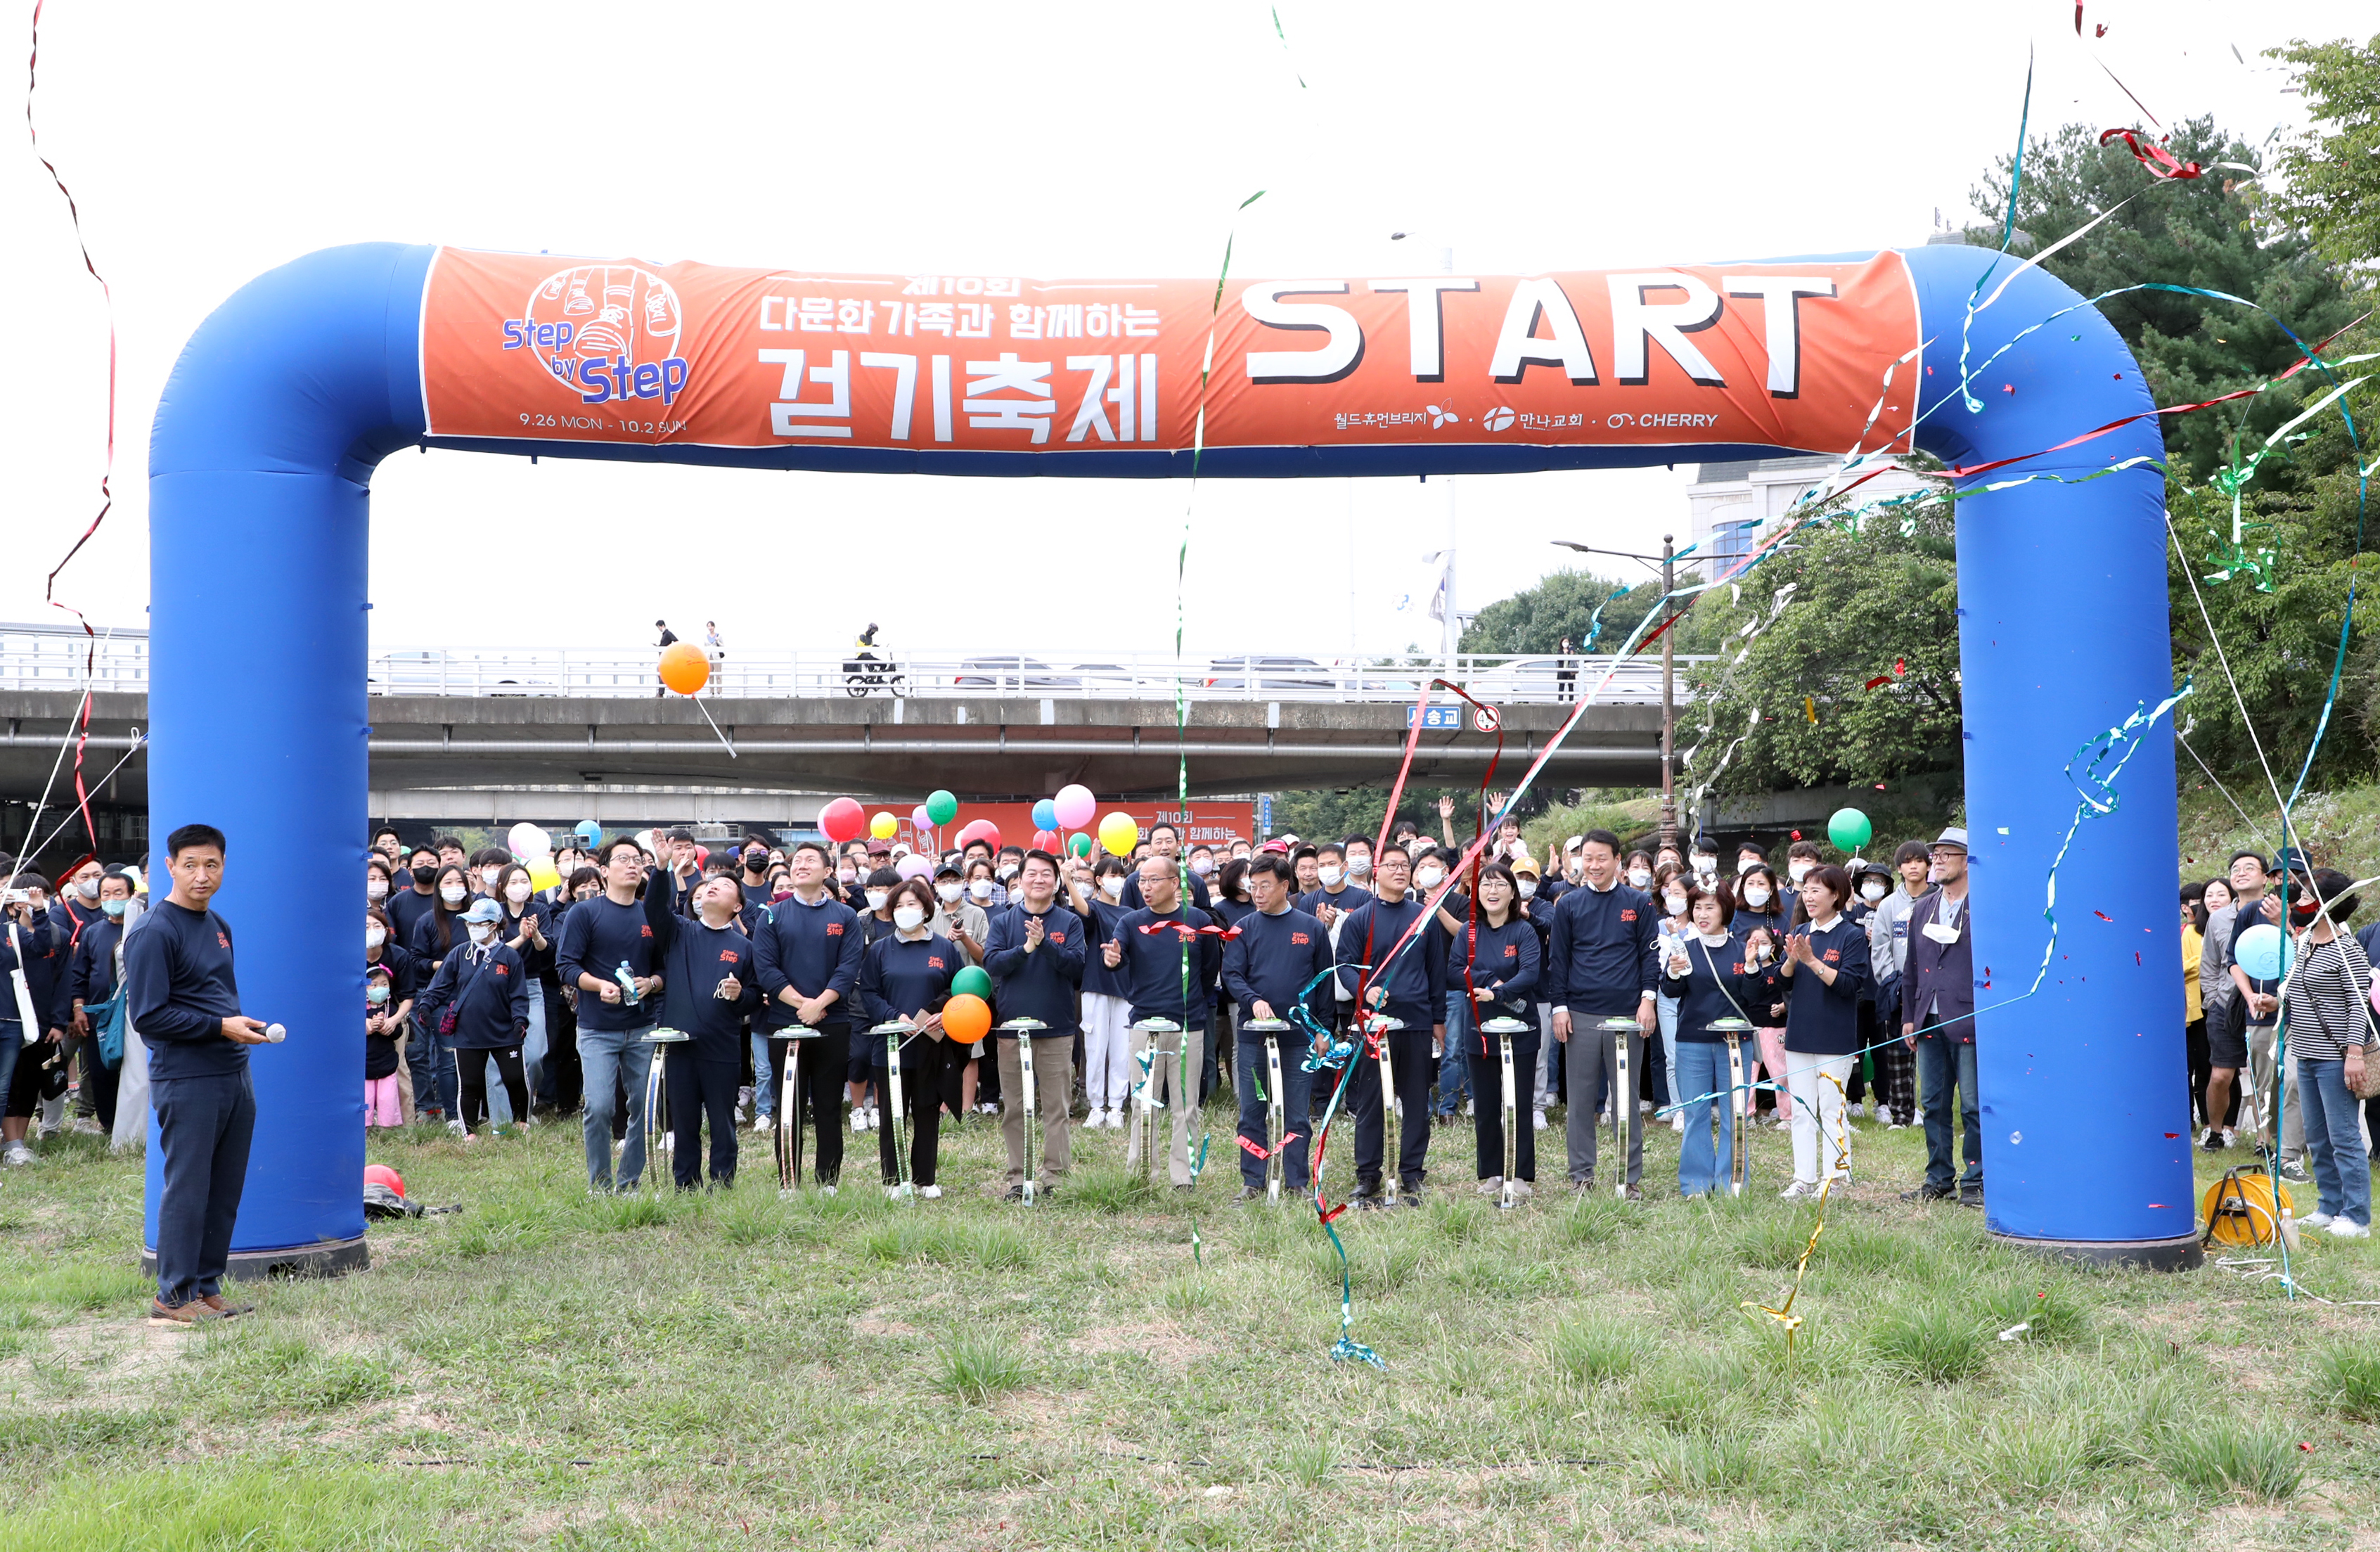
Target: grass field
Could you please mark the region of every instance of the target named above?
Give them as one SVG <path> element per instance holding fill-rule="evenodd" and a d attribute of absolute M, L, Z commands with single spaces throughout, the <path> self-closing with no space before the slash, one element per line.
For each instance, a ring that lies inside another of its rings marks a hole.
<path fill-rule="evenodd" d="M 1194 1201 L 1140 1194 L 1120 1169 L 1120 1134 L 1088 1134 L 1069 1188 L 1031 1212 L 982 1198 L 999 1145 L 989 1124 L 945 1135 L 947 1199 L 894 1207 L 867 1189 L 780 1204 L 765 1152 L 734 1194 L 589 1198 L 575 1123 L 466 1146 L 442 1136 L 374 1139 L 419 1200 L 464 1205 L 459 1216 L 374 1227 L 369 1274 L 252 1289 L 257 1315 L 205 1334 L 150 1329 L 140 1317 L 139 1167 L 71 1137 L 0 1184 L 0 1546 L 34 1548 L 564 1547 L 1504 1547 L 1608 1544 L 1781 1547 L 2380 1546 L 2380 1310 L 2321 1307 L 2212 1268 L 2187 1276 L 2095 1273 L 2052 1266 L 1990 1243 L 1978 1212 L 1898 1201 L 1921 1170 L 1921 1134 L 1857 1128 L 1858 1186 L 1836 1195 L 1796 1310 L 1806 1319 L 1791 1363 L 1775 1325 L 1739 1307 L 1781 1294 L 1815 1214 L 1775 1198 L 1791 1157 L 1780 1134 L 1757 1134 L 1755 1192 L 1717 1205 L 1676 1200 L 1674 1135 L 1653 1133 L 1642 1206 L 1552 1192 L 1506 1216 L 1457 1182 L 1421 1208 L 1342 1219 L 1355 1275 L 1355 1333 L 1389 1367 L 1337 1364 L 1338 1264 L 1307 1210 L 1238 1207 L 1221 1112 L 1215 1159 Z M 2296 1262 L 2304 1285 L 2335 1299 L 2380 1299 L 2380 1251 L 2316 1239 Z"/>

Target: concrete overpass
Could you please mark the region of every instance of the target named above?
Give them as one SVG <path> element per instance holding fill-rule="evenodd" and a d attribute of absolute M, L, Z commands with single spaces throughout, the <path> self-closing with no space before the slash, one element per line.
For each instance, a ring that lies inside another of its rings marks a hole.
<path fill-rule="evenodd" d="M 1325 663 L 1280 654 L 1200 661 L 902 655 L 861 673 L 835 656 L 744 654 L 723 663 L 701 701 L 653 695 L 653 657 L 391 649 L 373 652 L 368 670 L 372 815 L 462 820 L 566 816 L 642 819 L 701 810 L 800 820 L 820 793 L 908 804 L 938 786 L 980 801 L 1040 797 L 1073 781 L 1116 798 L 1171 795 L 1176 789 L 1176 683 L 1187 700 L 1186 756 L 1193 795 L 1386 782 L 1401 758 L 1418 687 L 1435 667 L 1383 659 Z M 112 637 L 88 682 L 80 634 L 0 625 L 0 798 L 28 801 L 41 793 L 72 730 L 85 682 L 92 685 L 86 774 L 97 803 L 134 809 L 146 804 L 146 642 L 134 634 Z M 1658 664 L 1629 663 L 1610 681 L 1549 768 L 1561 785 L 1657 784 L 1660 724 Z M 1454 673 L 1499 710 L 1506 743 L 1500 775 L 1517 776 L 1571 711 L 1566 697 L 1597 685 L 1609 659 L 1460 658 Z M 1441 691 L 1418 744 L 1413 779 L 1433 784 L 1479 781 L 1497 742 Z M 272 759 L 224 729 L 226 759 Z"/>

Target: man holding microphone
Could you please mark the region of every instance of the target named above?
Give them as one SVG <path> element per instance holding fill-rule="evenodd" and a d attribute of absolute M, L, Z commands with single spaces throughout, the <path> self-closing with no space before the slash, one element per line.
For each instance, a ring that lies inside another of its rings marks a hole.
<path fill-rule="evenodd" d="M 212 826 L 191 823 L 167 836 L 166 855 L 173 888 L 125 943 L 129 1017 L 149 1050 L 150 1096 L 158 1120 L 163 1165 L 156 1245 L 158 1290 L 148 1315 L 152 1325 L 187 1328 L 247 1313 L 252 1306 L 232 1306 L 219 1295 L 249 1157 L 256 1110 L 246 1048 L 267 1040 L 265 1025 L 239 1013 L 231 928 L 208 904 L 223 881 L 226 839 Z"/>

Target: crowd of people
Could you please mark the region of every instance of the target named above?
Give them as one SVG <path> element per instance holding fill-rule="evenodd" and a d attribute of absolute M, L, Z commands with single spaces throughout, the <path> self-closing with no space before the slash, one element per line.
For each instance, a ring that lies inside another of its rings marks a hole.
<path fill-rule="evenodd" d="M 1312 1132 L 1338 1089 L 1359 1207 L 1417 1201 L 1462 1173 L 1505 1200 L 1533 1193 L 1549 1111 L 1561 1111 L 1561 1183 L 1641 1196 L 1645 1124 L 1681 1132 L 1679 1194 L 1737 1188 L 1735 1127 L 1779 1126 L 1791 1133 L 1791 1199 L 1851 1176 L 1853 1122 L 1925 1129 L 1927 1172 L 1904 1196 L 1980 1206 L 1984 1196 L 1964 831 L 1840 865 L 1796 839 L 1778 867 L 1758 843 L 1629 849 L 1603 830 L 1569 837 L 1557 866 L 1542 867 L 1508 821 L 1463 886 L 1440 891 L 1464 851 L 1445 805 L 1435 839 L 1408 820 L 1375 836 L 1190 846 L 1161 822 L 1126 856 L 1058 855 L 981 840 L 926 857 L 882 839 L 703 847 L 685 830 L 559 850 L 551 888 L 507 851 L 376 832 L 366 868 L 364 1096 L 368 1126 L 442 1125 L 463 1137 L 578 1114 L 590 1188 L 633 1190 L 644 1177 L 652 1119 L 680 1188 L 714 1184 L 735 1180 L 739 1133 L 808 1132 L 817 1185 L 839 1188 L 846 1137 L 875 1133 L 882 1181 L 933 1198 L 941 1131 L 997 1115 L 1010 1167 L 994 1189 L 1024 1195 L 1027 1161 L 1014 1020 L 1031 1021 L 1038 1194 L 1062 1186 L 1078 1130 L 1125 1132 L 1143 1105 L 1161 1115 L 1168 1178 L 1192 1189 L 1190 1109 L 1228 1087 L 1237 1104 L 1242 1196 L 1263 1196 L 1270 1165 L 1292 1193 L 1308 1189 Z M 2279 1170 L 2320 1188 L 2312 1225 L 2353 1237 L 2368 1231 L 2371 1191 L 2359 1102 L 2377 925 L 2346 934 L 2356 906 L 2342 875 L 2241 852 L 2225 876 L 2182 891 L 2192 1095 L 2202 1146 L 2216 1151 L 2279 1121 Z M 22 991 L 0 1038 L 1 1160 L 29 1163 L 30 1126 L 114 1126 L 115 1067 L 103 1030 L 123 976 L 123 920 L 146 894 L 138 870 L 86 861 L 61 882 L 14 876 L 0 960 Z M 2285 1071 L 2275 1055 L 2280 987 L 2238 964 L 2237 937 L 2251 919 L 2284 920 L 2305 950 Z M 996 1027 L 962 1040 L 942 1017 L 969 971 L 985 973 Z M 1430 1158 L 1434 1133 L 1468 1119 L 1471 1169 Z M 1521 1076 L 1507 1137 L 1500 1035 Z"/>

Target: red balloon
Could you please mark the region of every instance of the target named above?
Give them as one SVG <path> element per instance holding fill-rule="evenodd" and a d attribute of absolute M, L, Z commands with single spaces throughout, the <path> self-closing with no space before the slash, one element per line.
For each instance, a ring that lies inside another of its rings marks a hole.
<path fill-rule="evenodd" d="M 378 1183 L 392 1191 L 401 1198 L 405 1195 L 404 1182 L 395 1170 L 385 1165 L 373 1164 L 366 1166 L 363 1171 L 363 1181 L 365 1184 Z"/>
<path fill-rule="evenodd" d="M 1055 854 L 1060 844 L 1060 837 L 1056 832 L 1045 830 L 1036 830 L 1032 841 L 1032 848 Z"/>
<path fill-rule="evenodd" d="M 832 800 L 820 810 L 819 825 L 830 840 L 839 844 L 858 838 L 865 829 L 865 816 L 861 805 L 852 798 L 844 797 Z"/>
<path fill-rule="evenodd" d="M 1002 843 L 1001 833 L 997 826 L 990 819 L 977 819 L 962 829 L 954 839 L 954 844 L 962 849 L 976 838 L 985 840 L 997 851 Z"/>

